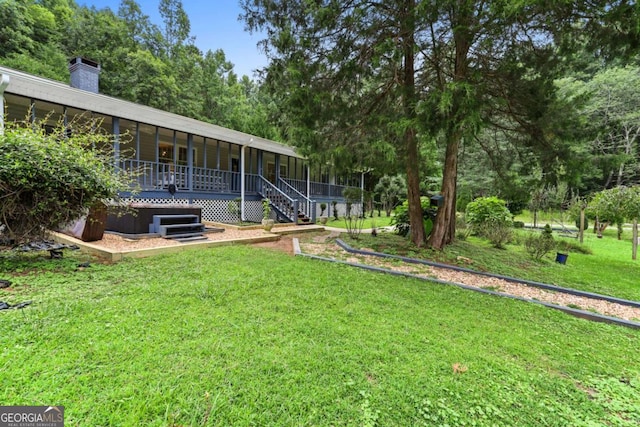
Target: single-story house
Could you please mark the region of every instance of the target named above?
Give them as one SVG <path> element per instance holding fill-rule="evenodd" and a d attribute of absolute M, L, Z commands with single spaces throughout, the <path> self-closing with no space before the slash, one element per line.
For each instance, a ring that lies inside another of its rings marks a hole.
<path fill-rule="evenodd" d="M 274 219 L 285 222 L 297 222 L 300 216 L 313 223 L 320 212 L 319 203 L 326 203 L 331 216 L 332 202 L 336 202 L 338 213 L 343 216 L 345 209 L 343 190 L 349 186 L 362 187 L 362 175 L 338 176 L 328 167 L 323 169 L 311 167 L 303 156 L 297 154 L 294 148 L 274 141 L 98 93 L 99 64 L 83 58 L 73 58 L 70 62 L 71 85 L 0 66 L 0 98 L 5 121 L 47 119 L 51 126 L 58 122 L 69 123 L 76 117 L 80 116 L 100 119 L 104 130 L 113 135 L 114 166 L 135 172 L 138 191 L 130 195 L 135 202 L 154 204 L 192 204 L 201 208 L 203 220 L 225 222 L 237 220 L 237 214 L 229 210 L 230 202 L 236 200 L 242 220 L 259 222 L 262 217 L 262 198 L 270 198 Z"/>

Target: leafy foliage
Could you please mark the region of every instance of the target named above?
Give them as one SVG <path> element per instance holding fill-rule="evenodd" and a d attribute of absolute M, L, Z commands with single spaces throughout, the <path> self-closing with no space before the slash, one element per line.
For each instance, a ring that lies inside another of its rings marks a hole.
<path fill-rule="evenodd" d="M 562 84 L 569 97 L 583 100 L 578 103 L 579 111 L 583 118 L 585 138 L 592 157 L 592 163 L 600 172 L 591 179 L 590 185 L 606 188 L 631 184 L 639 180 L 640 154 L 637 149 L 640 132 L 640 68 L 636 64 L 623 67 L 603 68 L 586 81 L 576 78 L 563 79 Z"/>
<path fill-rule="evenodd" d="M 346 206 L 346 210 L 344 218 L 347 234 L 353 239 L 357 239 L 361 233 L 364 222 L 364 207 L 361 202 L 363 193 L 360 188 L 350 187 L 344 190 L 343 195 L 345 199 Z"/>
<path fill-rule="evenodd" d="M 465 216 L 466 221 L 473 226 L 476 226 L 486 224 L 508 224 L 512 223 L 512 215 L 506 207 L 506 202 L 503 200 L 493 196 L 491 197 L 483 197 L 475 199 L 475 200 L 467 205 Z"/>
<path fill-rule="evenodd" d="M 617 187 L 612 189 L 606 190 L 596 193 L 588 204 L 587 211 L 591 217 L 596 218 L 600 232 L 603 230 L 603 225 L 606 229 L 606 224 L 616 224 L 621 227 L 625 218 L 628 213 L 625 208 L 625 204 L 627 193 L 623 187 Z"/>
<path fill-rule="evenodd" d="M 410 215 L 415 223 L 420 217 L 420 174 L 424 172 L 424 163 L 419 160 L 420 147 L 430 141 L 438 141 L 444 149 L 442 188 L 445 204 L 439 213 L 429 244 L 438 249 L 451 242 L 455 232 L 455 212 L 458 157 L 463 144 L 471 143 L 487 128 L 500 130 L 496 141 L 502 146 L 516 135 L 517 146 L 501 152 L 498 161 L 515 158 L 512 153 L 522 146 L 536 150 L 525 150 L 517 168 L 527 176 L 532 168 L 525 155 L 535 153 L 551 175 L 560 158 L 572 159 L 569 146 L 559 137 L 563 128 L 554 117 L 563 117 L 561 105 L 554 102 L 554 79 L 560 51 L 553 42 L 573 32 L 584 16 L 589 16 L 589 34 L 596 34 L 626 6 L 604 3 L 572 5 L 529 2 L 502 3 L 474 1 L 410 2 L 405 1 L 371 2 L 364 0 L 345 2 L 315 2 L 303 0 L 243 0 L 244 18 L 251 30 L 261 31 L 266 35 L 263 44 L 271 62 L 267 70 L 267 84 L 278 100 L 286 136 L 300 146 L 306 154 L 315 153 L 337 162 L 360 166 L 381 160 L 387 168 L 402 166 L 406 172 Z M 533 184 L 529 179 L 518 180 L 518 170 L 509 170 L 509 166 L 496 168 L 507 175 L 500 178 L 501 193 L 507 195 L 514 211 L 520 210 L 527 202 L 522 190 Z M 424 233 L 414 227 L 411 240 L 418 245 L 424 244 Z"/>
<path fill-rule="evenodd" d="M 401 205 L 397 206 L 394 210 L 394 215 L 391 222 L 394 227 L 395 232 L 405 238 L 409 233 L 411 228 L 411 224 L 408 211 L 409 210 L 408 201 L 404 201 Z M 422 224 L 427 234 L 427 236 L 432 229 L 433 221 L 437 211 L 431 207 L 429 198 L 424 196 L 421 199 L 421 208 L 423 213 L 422 220 Z"/>
<path fill-rule="evenodd" d="M 240 216 L 241 214 L 241 210 L 240 203 L 241 205 L 241 200 L 240 198 L 236 198 L 232 200 L 230 200 L 227 204 L 227 210 L 230 215 L 235 219 L 235 221 L 239 223 L 241 220 Z"/>
<path fill-rule="evenodd" d="M 0 224 L 5 227 L 8 238 L 16 243 L 42 237 L 46 230 L 56 229 L 86 214 L 88 209 L 105 200 L 117 200 L 119 191 L 130 190 L 127 176 L 112 169 L 113 153 L 101 147 L 110 146 L 110 136 L 100 132 L 100 128 L 91 122 L 82 124 L 78 121 L 65 126 L 61 124 L 49 134 L 37 124 L 25 123 L 9 124 L 3 135 L 0 136 Z"/>
<path fill-rule="evenodd" d="M 263 219 L 268 219 L 270 218 L 271 210 L 271 202 L 269 198 L 264 198 L 263 200 L 262 198 L 262 203 Z"/>
<path fill-rule="evenodd" d="M 406 182 L 401 175 L 392 176 L 384 175 L 374 187 L 374 191 L 383 205 L 385 211 L 388 217 L 397 204 L 401 202 L 406 194 Z"/>
<path fill-rule="evenodd" d="M 539 260 L 551 251 L 556 247 L 556 243 L 553 237 L 551 226 L 547 223 L 541 233 L 530 233 L 525 239 L 523 244 L 528 254 L 533 258 Z"/>
<path fill-rule="evenodd" d="M 614 223 L 617 225 L 617 236 L 620 241 L 623 230 L 623 224 L 625 219 L 629 219 L 634 221 L 634 229 L 637 233 L 637 221 L 640 216 L 640 186 L 632 187 L 616 187 L 608 190 L 604 190 L 595 194 L 589 203 L 586 212 L 595 217 L 596 221 L 596 229 L 600 238 L 608 223 Z M 632 245 L 632 258 L 636 257 L 637 240 L 633 238 Z"/>
<path fill-rule="evenodd" d="M 465 216 L 466 222 L 471 225 L 475 233 L 490 240 L 495 247 L 500 248 L 511 238 L 513 221 L 512 215 L 506 206 L 506 202 L 494 196 L 478 198 L 467 205 Z"/>

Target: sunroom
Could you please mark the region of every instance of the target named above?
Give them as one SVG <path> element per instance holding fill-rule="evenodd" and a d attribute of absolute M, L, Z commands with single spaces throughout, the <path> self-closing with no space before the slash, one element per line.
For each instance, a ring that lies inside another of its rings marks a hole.
<path fill-rule="evenodd" d="M 236 221 L 236 215 L 229 210 L 229 202 L 234 201 L 239 205 L 241 220 L 258 222 L 262 216 L 261 199 L 269 198 L 277 220 L 284 222 L 314 222 L 319 213 L 319 203 L 325 203 L 330 207 L 335 206 L 343 215 L 345 207 L 343 192 L 348 186 L 361 187 L 361 175 L 337 176 L 331 168 L 310 167 L 304 158 L 291 147 L 263 138 L 93 92 L 100 67 L 90 61 L 75 57 L 70 66 L 72 81 L 76 87 L 0 66 L 0 72 L 10 80 L 4 91 L 5 121 L 44 120 L 49 127 L 61 122 L 67 124 L 79 118 L 96 119 L 103 130 L 113 135 L 114 166 L 129 171 L 135 176 L 136 188 L 129 194 L 136 202 L 158 204 L 191 204 L 201 207 L 203 220 L 229 222 Z"/>

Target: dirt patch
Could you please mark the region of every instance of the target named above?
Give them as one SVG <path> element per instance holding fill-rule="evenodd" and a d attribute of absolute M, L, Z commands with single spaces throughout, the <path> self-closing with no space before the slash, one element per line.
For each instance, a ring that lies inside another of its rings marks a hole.
<path fill-rule="evenodd" d="M 293 246 L 293 241 L 294 235 L 285 235 L 280 237 L 280 239 L 276 241 L 256 243 L 251 246 L 280 251 L 288 254 L 292 256 L 294 255 Z"/>

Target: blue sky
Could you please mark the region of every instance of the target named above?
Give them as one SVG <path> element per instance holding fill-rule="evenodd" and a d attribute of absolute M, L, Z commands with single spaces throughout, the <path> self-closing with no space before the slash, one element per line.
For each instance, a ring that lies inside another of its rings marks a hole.
<path fill-rule="evenodd" d="M 227 59 L 234 64 L 234 71 L 239 75 L 247 75 L 253 78 L 253 70 L 267 65 L 267 59 L 257 46 L 260 36 L 256 34 L 252 35 L 244 31 L 244 22 L 237 19 L 241 11 L 238 0 L 183 0 L 182 4 L 191 22 L 191 35 L 195 37 L 195 44 L 203 51 L 221 49 L 225 52 Z M 136 0 L 145 15 L 148 15 L 153 23 L 160 25 L 161 21 L 158 11 L 159 0 Z M 90 7 L 94 5 L 97 9 L 110 8 L 116 13 L 121 0 L 77 0 L 78 4 Z"/>

